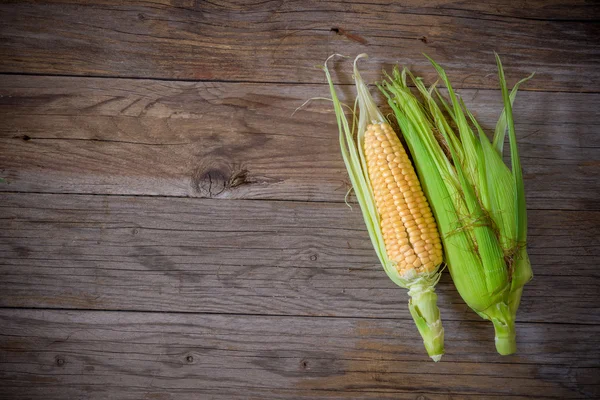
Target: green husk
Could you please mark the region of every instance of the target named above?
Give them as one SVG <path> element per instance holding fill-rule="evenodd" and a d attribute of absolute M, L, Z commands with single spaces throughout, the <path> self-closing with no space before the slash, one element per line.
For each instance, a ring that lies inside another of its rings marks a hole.
<path fill-rule="evenodd" d="M 414 270 L 412 274 L 400 275 L 394 263 L 388 258 L 380 226 L 380 220 L 367 171 L 363 145 L 366 126 L 371 123 L 382 122 L 387 122 L 375 104 L 357 68 L 357 61 L 367 55 L 359 55 L 354 62 L 354 77 L 358 94 L 357 101 L 360 110 L 358 120 L 354 119 L 351 127 L 343 111 L 342 106 L 337 96 L 326 62 L 323 68 L 329 85 L 339 130 L 339 136 L 341 152 L 372 243 L 385 272 L 392 281 L 401 287 L 409 289 L 409 310 L 421 335 L 428 354 L 435 362 L 439 361 L 444 352 L 444 334 L 434 288 L 440 277 L 439 265 L 432 273 L 417 274 Z"/>
<path fill-rule="evenodd" d="M 437 63 L 429 59 L 449 91 L 450 102 L 446 102 L 434 86 L 428 90 L 420 78 L 415 78 L 404 69 L 401 74 L 397 69 L 378 86 L 387 98 L 412 155 L 423 187 L 437 220 L 444 247 L 445 259 L 457 289 L 465 302 L 483 318 L 492 321 L 496 332 L 496 349 L 502 355 L 516 352 L 515 318 L 524 284 L 531 279 L 532 273 L 526 250 L 526 235 L 527 225 L 524 189 L 512 113 L 512 105 L 519 85 L 530 77 L 519 82 L 509 95 L 500 59 L 496 54 L 503 99 L 504 109 L 498 122 L 493 144 L 487 137 L 473 115 L 455 93 L 445 72 Z M 502 156 L 504 134 L 508 129 L 511 158 L 511 170 L 503 163 Z M 412 79 L 424 101 L 420 102 L 407 86 L 406 75 Z"/>

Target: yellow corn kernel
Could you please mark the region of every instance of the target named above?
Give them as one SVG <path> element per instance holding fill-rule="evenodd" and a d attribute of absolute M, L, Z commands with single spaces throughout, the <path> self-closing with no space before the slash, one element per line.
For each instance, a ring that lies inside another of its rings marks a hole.
<path fill-rule="evenodd" d="M 387 254 L 390 260 L 396 263 L 398 271 L 403 276 L 412 269 L 420 273 L 432 272 L 442 261 L 441 242 L 430 208 L 424 195 L 415 171 L 398 137 L 387 123 L 375 123 L 367 126 L 364 138 L 365 154 L 369 176 L 371 181 Z"/>

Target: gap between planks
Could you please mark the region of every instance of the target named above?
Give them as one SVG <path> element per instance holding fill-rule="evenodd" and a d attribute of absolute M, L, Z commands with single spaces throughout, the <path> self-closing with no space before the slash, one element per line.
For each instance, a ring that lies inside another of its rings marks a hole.
<path fill-rule="evenodd" d="M 161 310 L 131 309 L 102 309 L 80 308 L 52 307 L 18 307 L 0 306 L 0 310 L 44 311 L 95 313 L 125 313 L 179 315 L 238 317 L 288 318 L 301 319 L 330 319 L 349 320 L 400 321 L 408 323 L 413 323 L 413 318 L 393 318 L 360 316 L 328 315 L 277 314 L 253 313 L 217 312 L 206 312 Z M 525 321 L 517 319 L 515 324 L 542 325 L 587 326 L 591 327 L 600 325 L 600 321 L 587 323 L 558 321 Z M 490 322 L 482 319 L 478 320 L 470 320 L 447 318 L 443 318 L 443 321 L 463 323 L 487 324 Z"/>
<path fill-rule="evenodd" d="M 327 82 L 319 83 L 314 82 L 292 81 L 245 80 L 226 79 L 205 79 L 169 78 L 119 75 L 63 74 L 37 73 L 13 72 L 0 72 L 0 77 L 7 76 L 41 78 L 62 78 L 83 79 L 88 78 L 92 79 L 121 80 L 167 82 L 196 83 L 254 84 L 260 85 L 264 84 L 286 86 L 306 85 L 304 86 L 317 85 L 327 86 Z M 583 91 L 565 90 L 546 88 L 529 88 L 525 85 L 519 88 L 519 92 L 554 93 L 595 94 L 599 94 L 600 91 Z M 460 86 L 457 90 L 482 91 L 499 92 L 500 88 Z M 355 87 L 354 83 L 337 82 L 334 86 L 345 87 Z M 412 82 L 408 82 L 408 86 L 412 88 L 416 88 Z M 445 89 L 445 85 L 441 84 L 436 87 L 441 89 Z"/>

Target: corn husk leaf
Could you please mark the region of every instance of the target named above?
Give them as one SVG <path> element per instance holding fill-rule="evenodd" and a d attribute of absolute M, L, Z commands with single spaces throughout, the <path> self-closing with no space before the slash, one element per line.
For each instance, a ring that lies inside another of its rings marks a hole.
<path fill-rule="evenodd" d="M 429 58 L 448 91 L 450 101 L 446 102 L 435 86 L 427 90 L 421 80 L 409 74 L 424 100 L 421 104 L 406 85 L 406 72 L 394 74 L 381 84 L 380 88 L 387 98 L 411 152 L 425 192 L 436 217 L 443 240 L 446 260 L 455 285 L 463 298 L 480 316 L 493 322 L 496 330 L 496 347 L 501 354 L 509 354 L 516 351 L 514 321 L 523 286 L 531 277 L 531 269 L 525 248 L 526 232 L 526 214 L 522 174 L 518 156 L 511 103 L 514 99 L 518 86 L 528 78 L 521 81 L 508 93 L 500 61 L 497 56 L 504 106 L 504 110 L 496 130 L 496 140 L 501 141 L 504 130 L 508 130 L 511 155 L 511 170 L 502 161 L 502 148 L 492 144 L 475 118 L 455 92 L 443 68 Z M 435 170 L 429 167 L 436 164 Z"/>
<path fill-rule="evenodd" d="M 390 279 L 399 286 L 409 289 L 409 310 L 422 337 L 427 352 L 434 361 L 439 361 L 444 352 L 443 340 L 444 334 L 434 288 L 440 277 L 439 265 L 432 273 L 420 273 L 413 272 L 405 275 L 400 275 L 394 262 L 390 260 L 387 254 L 380 225 L 380 218 L 376 208 L 375 198 L 368 174 L 364 151 L 364 133 L 368 124 L 387 122 L 375 104 L 357 68 L 357 61 L 367 55 L 359 55 L 354 62 L 354 77 L 358 94 L 357 99 L 359 114 L 356 132 L 351 128 L 343 111 L 342 106 L 337 96 L 326 62 L 323 68 L 329 85 L 339 130 L 339 137 L 342 156 L 347 170 L 369 234 L 371 241 L 384 270 Z"/>

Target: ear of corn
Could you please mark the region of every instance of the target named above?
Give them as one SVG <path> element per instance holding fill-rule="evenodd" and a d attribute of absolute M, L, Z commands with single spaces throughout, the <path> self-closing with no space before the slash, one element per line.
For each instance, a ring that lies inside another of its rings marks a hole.
<path fill-rule="evenodd" d="M 385 246 L 389 259 L 396 264 L 396 269 L 401 276 L 407 276 L 414 270 L 416 274 L 433 272 L 442 261 L 442 247 L 433 216 L 408 156 L 396 134 L 387 122 L 368 124 L 364 137 L 364 144 L 367 168 L 378 212 Z"/>
<path fill-rule="evenodd" d="M 426 194 L 436 217 L 444 245 L 446 262 L 458 291 L 467 304 L 481 316 L 493 322 L 496 333 L 496 348 L 500 354 L 510 354 L 516 351 L 514 322 L 523 286 L 532 276 L 526 249 L 526 235 L 527 223 L 523 183 L 512 114 L 512 105 L 519 83 L 508 93 L 501 63 L 497 57 L 504 109 L 496 128 L 494 143 L 490 142 L 473 116 L 454 92 L 444 70 L 430 59 L 448 90 L 450 102 L 446 102 L 435 87 L 427 89 L 419 78 L 410 77 L 425 101 L 421 104 L 409 89 L 406 80 L 407 72 L 395 70 L 393 75 L 379 86 L 391 106 L 412 154 Z M 511 169 L 505 166 L 501 159 L 505 130 L 508 130 L 511 156 Z M 442 106 L 437 105 L 433 92 Z M 442 109 L 451 117 L 449 122 Z"/>
<path fill-rule="evenodd" d="M 385 272 L 394 283 L 409 290 L 409 310 L 422 337 L 427 351 L 434 361 L 438 361 L 444 352 L 443 342 L 444 334 L 434 288 L 440 277 L 439 267 L 442 262 L 442 246 L 433 216 L 413 167 L 400 141 L 375 104 L 357 68 L 357 61 L 366 55 L 359 55 L 354 62 L 354 77 L 358 94 L 357 101 L 360 110 L 358 120 L 354 119 L 351 129 L 338 98 L 327 65 L 323 67 L 328 81 L 337 121 L 342 155 L 372 243 Z"/>

